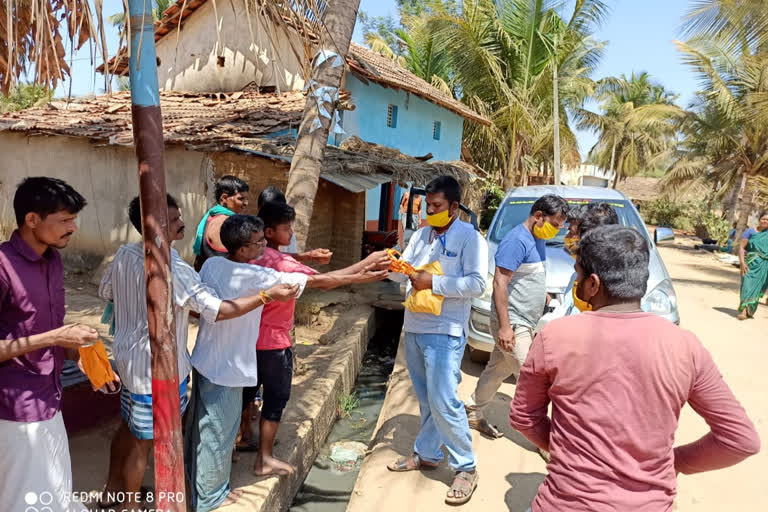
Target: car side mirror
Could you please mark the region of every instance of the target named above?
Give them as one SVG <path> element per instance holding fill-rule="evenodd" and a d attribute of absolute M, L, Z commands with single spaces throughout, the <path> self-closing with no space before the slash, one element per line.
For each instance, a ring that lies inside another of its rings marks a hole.
<path fill-rule="evenodd" d="M 654 243 L 658 244 L 662 242 L 674 240 L 675 236 L 673 229 L 665 227 L 659 227 L 654 230 Z"/>

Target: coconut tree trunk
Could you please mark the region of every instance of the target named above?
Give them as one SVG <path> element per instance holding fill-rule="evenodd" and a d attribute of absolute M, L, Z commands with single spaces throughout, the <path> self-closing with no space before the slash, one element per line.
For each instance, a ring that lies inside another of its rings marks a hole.
<path fill-rule="evenodd" d="M 729 223 L 729 224 L 733 222 L 739 206 L 739 199 L 744 189 L 746 182 L 746 174 L 742 174 L 737 184 L 734 185 L 726 200 L 724 202 L 724 208 L 725 218 Z"/>
<path fill-rule="evenodd" d="M 559 124 L 559 99 L 558 72 L 557 63 L 555 62 L 553 66 L 553 97 L 554 129 L 554 185 L 560 185 L 561 173 L 560 137 Z"/>
<path fill-rule="evenodd" d="M 749 218 L 755 208 L 754 199 L 756 188 L 756 181 L 754 176 L 745 175 L 745 180 L 743 194 L 739 209 L 739 215 L 737 221 L 737 240 L 740 239 L 741 234 L 748 226 Z"/>
<path fill-rule="evenodd" d="M 610 166 L 610 170 L 614 172 L 613 188 L 616 189 L 618 182 L 618 172 L 615 168 L 615 158 L 616 148 L 617 144 L 615 139 L 614 139 L 612 147 L 611 159 Z"/>
<path fill-rule="evenodd" d="M 323 63 L 313 65 L 311 78 L 313 85 L 308 96 L 289 173 L 289 180 L 286 192 L 287 200 L 296 209 L 296 219 L 294 229 L 299 250 L 304 250 L 309 231 L 322 163 L 330 129 L 333 125 L 336 107 L 335 103 L 326 110 L 330 112 L 330 118 L 320 115 L 317 98 L 311 93 L 321 87 L 340 88 L 345 65 L 337 66 L 334 58 L 326 58 Z M 325 30 L 322 35 L 320 49 L 340 55 L 344 61 L 348 51 L 359 7 L 359 0 L 334 0 L 329 6 L 324 19 Z"/>

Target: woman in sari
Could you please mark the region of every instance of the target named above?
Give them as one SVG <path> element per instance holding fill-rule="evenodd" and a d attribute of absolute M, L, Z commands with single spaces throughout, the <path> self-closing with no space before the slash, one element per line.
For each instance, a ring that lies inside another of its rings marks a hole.
<path fill-rule="evenodd" d="M 740 242 L 739 255 L 742 276 L 739 314 L 738 319 L 743 320 L 754 317 L 760 299 L 765 293 L 768 286 L 768 212 L 763 212 L 760 216 L 757 229 L 751 228 L 745 231 Z"/>

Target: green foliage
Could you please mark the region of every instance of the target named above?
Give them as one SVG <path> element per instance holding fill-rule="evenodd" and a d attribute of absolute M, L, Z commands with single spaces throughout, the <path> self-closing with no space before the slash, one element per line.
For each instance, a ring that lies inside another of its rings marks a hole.
<path fill-rule="evenodd" d="M 698 201 L 675 201 L 667 197 L 663 197 L 647 203 L 642 206 L 642 214 L 645 221 L 650 224 L 660 226 L 670 227 L 684 231 L 695 231 L 697 236 L 702 239 L 709 238 L 716 240 L 721 245 L 725 244 L 731 227 L 728 221 L 710 209 L 706 203 Z"/>
<path fill-rule="evenodd" d="M 54 96 L 52 91 L 43 86 L 34 84 L 19 84 L 10 89 L 8 96 L 0 96 L 0 113 L 12 112 L 34 107 L 40 107 L 50 102 Z"/>
<path fill-rule="evenodd" d="M 496 184 L 488 183 L 484 189 L 484 201 L 479 224 L 480 229 L 484 231 L 488 229 L 504 197 L 504 190 Z"/>
<path fill-rule="evenodd" d="M 337 410 L 340 418 L 345 418 L 350 417 L 355 410 L 359 407 L 360 403 L 357 393 L 353 391 L 352 393 L 348 394 L 344 393 L 340 393 L 338 397 L 338 405 Z"/>

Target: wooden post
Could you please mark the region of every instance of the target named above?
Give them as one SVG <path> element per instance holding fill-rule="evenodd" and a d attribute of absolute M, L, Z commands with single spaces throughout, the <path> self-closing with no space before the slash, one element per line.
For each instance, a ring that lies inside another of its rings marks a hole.
<path fill-rule="evenodd" d="M 137 156 L 144 248 L 146 294 L 151 355 L 154 435 L 155 487 L 155 508 L 170 512 L 182 512 L 186 510 L 186 500 L 175 499 L 185 492 L 176 342 L 166 194 L 163 132 L 155 54 L 154 25 L 151 0 L 129 0 L 129 9 L 131 34 L 130 77 L 134 142 Z"/>

